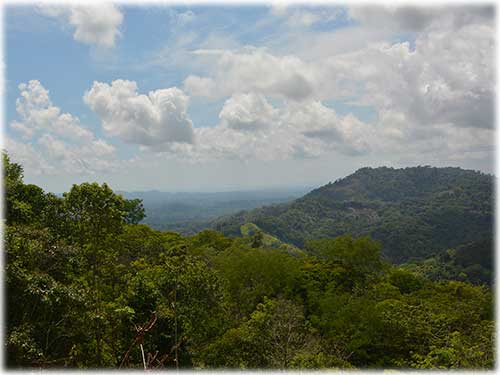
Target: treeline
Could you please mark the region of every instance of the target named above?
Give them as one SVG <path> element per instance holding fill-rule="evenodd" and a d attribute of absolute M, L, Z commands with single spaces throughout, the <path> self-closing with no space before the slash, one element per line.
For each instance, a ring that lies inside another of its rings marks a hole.
<path fill-rule="evenodd" d="M 44 193 L 41 188 L 23 183 L 22 168 L 4 156 L 6 223 L 4 228 L 6 307 L 7 327 L 5 333 L 7 367 L 155 368 L 493 368 L 493 301 L 490 287 L 458 281 L 433 281 L 423 274 L 389 264 L 381 256 L 381 244 L 367 237 L 311 240 L 306 242 L 307 253 L 291 253 L 279 248 L 267 249 L 261 232 L 242 238 L 229 238 L 215 231 L 204 231 L 190 237 L 154 230 L 138 224 L 144 213 L 140 201 L 129 201 L 114 193 L 107 185 L 87 184 L 76 185 L 61 197 Z"/>

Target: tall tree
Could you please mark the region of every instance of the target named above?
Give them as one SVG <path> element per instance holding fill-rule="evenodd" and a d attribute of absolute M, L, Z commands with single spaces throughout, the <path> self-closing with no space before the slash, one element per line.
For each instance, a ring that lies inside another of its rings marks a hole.
<path fill-rule="evenodd" d="M 96 358 L 95 365 L 102 366 L 102 308 L 101 304 L 102 300 L 100 280 L 102 276 L 101 265 L 114 260 L 113 253 L 105 246 L 107 238 L 117 235 L 122 231 L 127 213 L 125 199 L 119 195 L 115 194 L 107 184 L 99 185 L 95 183 L 84 183 L 80 185 L 74 185 L 69 192 L 63 194 L 65 208 L 71 234 L 74 240 L 85 250 L 86 262 L 88 266 L 88 279 L 90 291 L 93 296 L 94 326 L 96 345 Z"/>

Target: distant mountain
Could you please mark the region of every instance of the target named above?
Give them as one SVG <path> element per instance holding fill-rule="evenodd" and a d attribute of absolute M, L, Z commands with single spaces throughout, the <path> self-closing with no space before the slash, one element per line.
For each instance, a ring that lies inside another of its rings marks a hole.
<path fill-rule="evenodd" d="M 277 189 L 246 191 L 212 192 L 167 192 L 155 191 L 130 192 L 118 191 L 127 199 L 142 199 L 147 217 L 142 221 L 155 229 L 175 231 L 186 235 L 193 234 L 199 231 L 210 227 L 210 222 L 218 217 L 275 203 L 289 202 L 305 194 L 311 188 L 291 188 L 289 189 Z"/>
<path fill-rule="evenodd" d="M 290 203 L 272 205 L 248 211 L 243 211 L 231 216 L 218 219 L 212 224 L 213 228 L 229 235 L 239 235 L 243 224 L 254 223 L 262 230 L 284 242 L 306 249 L 306 240 L 350 234 L 356 236 L 368 235 L 381 241 L 384 255 L 392 261 L 400 263 L 412 259 L 425 258 L 445 249 L 493 238 L 493 176 L 474 171 L 457 168 L 435 168 L 426 166 L 400 169 L 388 168 L 363 168 L 347 177 L 321 187 Z"/>

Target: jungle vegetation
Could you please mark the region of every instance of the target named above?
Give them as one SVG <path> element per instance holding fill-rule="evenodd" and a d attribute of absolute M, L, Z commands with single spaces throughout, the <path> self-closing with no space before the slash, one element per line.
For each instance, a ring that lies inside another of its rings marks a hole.
<path fill-rule="evenodd" d="M 412 202 L 390 191 L 348 195 L 349 203 L 329 202 L 321 191 L 310 193 L 315 205 L 309 207 L 307 217 L 301 207 L 307 199 L 276 209 L 282 213 L 275 227 L 259 219 L 254 225 L 238 226 L 238 236 L 230 237 L 211 229 L 189 236 L 154 229 L 139 223 L 145 216 L 141 200 L 127 200 L 104 184 L 82 183 L 59 197 L 23 181 L 23 168 L 3 154 L 5 205 L 4 236 L 6 329 L 5 334 L 6 365 L 10 368 L 236 368 L 307 369 L 332 368 L 493 368 L 494 314 L 491 269 L 491 234 L 488 230 L 491 190 L 476 174 L 460 185 L 448 174 L 449 193 L 416 187 Z M 338 235 L 324 220 L 315 226 L 308 223 L 314 212 L 332 211 L 344 204 L 339 215 L 357 214 L 361 225 L 367 220 L 360 209 L 375 215 L 385 209 L 395 214 L 389 222 L 408 235 L 400 237 L 396 248 L 374 218 L 370 232 Z M 445 228 L 429 230 L 448 235 L 436 242 L 449 249 L 439 253 L 425 230 L 416 241 L 416 228 L 431 212 Z M 415 252 L 431 256 L 403 264 L 391 263 Z M 491 272 L 487 276 L 467 269 L 476 264 Z M 470 225 L 469 230 L 455 232 L 456 225 Z M 402 215 L 418 209 L 422 216 Z M 423 169 L 432 180 L 435 170 Z M 285 236 L 285 227 L 297 228 Z M 472 245 L 452 247 L 468 240 Z M 362 175 L 374 175 L 373 170 L 365 170 Z M 306 228 L 317 228 L 305 237 Z M 395 251 L 405 249 L 400 258 Z"/>

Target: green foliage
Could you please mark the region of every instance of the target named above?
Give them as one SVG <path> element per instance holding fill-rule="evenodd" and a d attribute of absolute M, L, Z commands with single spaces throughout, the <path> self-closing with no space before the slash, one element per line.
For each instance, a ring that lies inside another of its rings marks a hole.
<path fill-rule="evenodd" d="M 121 196 L 114 194 L 107 184 L 100 186 L 96 183 L 85 183 L 80 185 L 74 185 L 69 192 L 63 194 L 67 218 L 71 227 L 70 232 L 75 234 L 74 240 L 82 245 L 85 244 L 91 244 L 96 245 L 99 240 L 104 238 L 109 235 L 114 235 L 119 233 L 127 215 L 125 201 Z"/>
<path fill-rule="evenodd" d="M 5 198 L 6 208 L 6 214 L 7 224 L 20 223 L 28 223 L 33 217 L 33 211 L 30 202 L 36 201 L 36 197 L 37 191 L 33 191 L 29 188 L 26 189 L 23 183 L 23 169 L 21 165 L 15 163 L 11 163 L 8 155 L 4 152 L 2 152 L 3 165 Z M 31 197 L 30 193 L 32 193 L 36 196 Z"/>
<path fill-rule="evenodd" d="M 277 368 L 284 369 L 292 367 L 305 368 L 331 367 L 336 363 L 334 358 L 324 353 L 318 345 L 319 338 L 307 322 L 305 318 L 303 307 L 286 299 L 271 299 L 265 298 L 263 303 L 258 304 L 248 320 L 243 322 L 239 327 L 230 329 L 210 346 L 206 361 L 218 367 L 239 368 Z"/>
<path fill-rule="evenodd" d="M 217 255 L 214 259 L 215 267 L 227 282 L 227 291 L 230 297 L 232 309 L 236 318 L 241 318 L 252 312 L 258 303 L 262 302 L 264 297 L 274 297 L 280 294 L 291 295 L 299 286 L 299 270 L 300 264 L 298 260 L 280 251 L 270 251 L 266 249 L 252 249 L 237 247 L 233 247 Z"/>
<path fill-rule="evenodd" d="M 367 237 L 355 239 L 348 236 L 343 236 L 332 239 L 310 240 L 306 245 L 306 250 L 330 262 L 338 264 L 341 267 L 337 267 L 338 282 L 342 283 L 351 288 L 358 287 L 363 287 L 366 283 L 375 281 L 381 274 L 384 268 L 384 263 L 381 259 L 380 254 L 381 247 L 379 243 Z"/>
<path fill-rule="evenodd" d="M 21 226 L 6 228 L 5 239 L 6 259 L 7 263 L 6 274 L 7 335 L 7 362 L 9 366 L 44 366 L 51 363 L 55 365 L 70 365 L 69 349 L 73 341 L 84 341 L 83 336 L 85 316 L 80 313 L 85 308 L 86 296 L 80 285 L 73 282 L 75 276 L 82 268 L 81 259 L 77 249 L 55 239 L 48 231 Z"/>
<path fill-rule="evenodd" d="M 306 253 L 296 251 L 253 223 L 242 226 L 243 238 L 231 238 L 210 229 L 187 238 L 172 232 L 161 232 L 137 223 L 144 213 L 139 201 L 127 201 L 104 184 L 88 183 L 74 186 L 61 197 L 44 193 L 39 187 L 22 183 L 22 168 L 4 156 L 7 191 L 7 224 L 4 228 L 6 308 L 6 363 L 8 367 L 35 368 L 143 368 L 141 342 L 149 368 L 210 368 L 330 369 L 335 368 L 434 368 L 493 369 L 493 298 L 489 284 L 481 281 L 485 271 L 491 272 L 491 243 L 487 239 L 446 250 L 426 260 L 416 260 L 400 266 L 392 265 L 383 258 L 384 244 L 365 236 L 358 237 L 312 238 L 305 243 Z M 419 196 L 420 192 L 402 181 L 389 179 L 396 187 L 383 188 L 374 183 L 375 192 L 358 190 L 358 198 L 378 196 L 402 202 L 406 198 L 398 193 L 401 186 Z M 343 181 L 331 194 L 344 198 L 353 192 Z M 137 333 L 153 316 L 154 322 L 142 336 Z M 422 194 L 435 191 L 421 181 Z M 364 178 L 377 179 L 368 169 Z"/>
<path fill-rule="evenodd" d="M 145 217 L 145 210 L 142 201 L 139 199 L 133 199 L 131 200 L 125 200 L 124 205 L 124 209 L 126 213 L 125 222 L 129 224 L 137 224 L 142 221 Z"/>
<path fill-rule="evenodd" d="M 492 348 L 493 340 L 492 333 L 494 332 L 493 323 L 490 321 L 484 321 L 475 326 L 470 335 L 465 335 L 457 331 L 453 332 L 447 337 L 446 344 L 442 346 L 431 346 L 431 350 L 425 355 L 415 354 L 412 367 L 423 369 L 456 369 L 469 368 L 473 369 L 492 368 L 494 364 L 493 359 L 494 354 Z"/>
<path fill-rule="evenodd" d="M 395 269 L 390 272 L 388 277 L 388 281 L 393 285 L 398 288 L 400 292 L 404 294 L 413 292 L 420 289 L 424 286 L 425 280 L 417 274 L 400 269 Z"/>
<path fill-rule="evenodd" d="M 305 256 L 305 252 L 293 245 L 285 243 L 280 240 L 276 237 L 269 234 L 261 230 L 258 226 L 253 223 L 246 223 L 240 227 L 240 232 L 244 238 L 248 239 L 248 242 L 252 248 L 257 248 L 261 247 L 265 248 L 278 249 L 290 255 L 295 256 Z"/>
<path fill-rule="evenodd" d="M 345 178 L 321 187 L 290 203 L 264 207 L 236 214 L 228 218 L 222 218 L 214 222 L 213 228 L 229 235 L 239 235 L 239 227 L 251 222 L 264 232 L 284 242 L 303 248 L 307 241 L 325 238 L 332 238 L 344 235 L 363 236 L 367 235 L 383 243 L 383 256 L 394 262 L 401 263 L 414 258 L 424 259 L 446 249 L 493 237 L 493 178 L 478 172 L 453 168 L 442 168 L 420 167 L 399 169 L 383 168 L 364 168 Z"/>
<path fill-rule="evenodd" d="M 490 239 L 471 243 L 460 246 L 456 249 L 449 249 L 439 253 L 432 257 L 422 260 L 413 260 L 401 265 L 406 269 L 410 270 L 434 281 L 443 280 L 448 280 L 467 281 L 474 284 L 484 284 L 491 285 L 493 278 L 493 245 Z"/>

